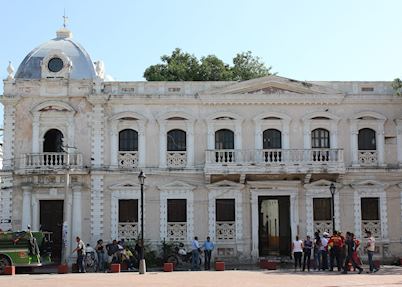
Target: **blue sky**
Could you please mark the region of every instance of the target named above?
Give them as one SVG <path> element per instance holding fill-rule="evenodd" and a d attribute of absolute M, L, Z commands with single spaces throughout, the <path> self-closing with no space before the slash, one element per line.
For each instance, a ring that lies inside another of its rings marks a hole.
<path fill-rule="evenodd" d="M 93 61 L 100 59 L 104 61 L 107 74 L 120 81 L 134 81 L 143 80 L 143 72 L 149 65 L 159 63 L 161 54 L 169 54 L 176 46 L 198 57 L 214 54 L 229 64 L 236 53 L 250 50 L 281 76 L 302 80 L 391 80 L 401 76 L 402 26 L 402 1 L 343 0 L 333 1 L 314 0 L 286 1 L 251 0 L 247 1 L 207 0 L 201 1 L 182 0 L 158 1 L 154 0 L 140 1 L 134 0 L 94 1 L 74 0 L 54 1 L 37 0 L 33 1 L 3 1 L 0 15 L 0 24 L 2 28 L 0 52 L 0 75 L 3 80 L 7 75 L 6 69 L 9 59 L 16 69 L 28 52 L 43 42 L 55 37 L 55 31 L 61 27 L 64 8 L 69 19 L 68 27 L 73 33 L 74 39 L 86 49 Z"/>

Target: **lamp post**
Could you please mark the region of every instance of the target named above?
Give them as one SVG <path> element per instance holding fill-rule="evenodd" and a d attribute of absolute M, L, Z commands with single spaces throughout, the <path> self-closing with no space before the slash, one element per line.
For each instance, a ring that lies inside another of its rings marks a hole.
<path fill-rule="evenodd" d="M 143 190 L 144 182 L 146 177 L 142 170 L 138 176 L 138 179 L 141 186 L 141 240 L 141 251 L 139 267 L 139 274 L 145 274 L 146 272 L 146 266 L 144 256 L 144 211 Z"/>
<path fill-rule="evenodd" d="M 332 223 L 333 227 L 332 228 L 333 234 L 335 230 L 335 218 L 334 201 L 334 196 L 336 189 L 336 188 L 334 184 L 335 183 L 331 183 L 330 187 L 329 187 L 331 194 L 331 209 Z"/>

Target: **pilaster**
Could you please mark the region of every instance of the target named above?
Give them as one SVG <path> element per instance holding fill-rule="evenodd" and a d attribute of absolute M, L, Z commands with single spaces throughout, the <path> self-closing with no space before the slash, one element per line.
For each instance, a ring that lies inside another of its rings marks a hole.
<path fill-rule="evenodd" d="M 98 167 L 104 165 L 104 117 L 105 119 L 103 104 L 96 102 L 93 107 L 92 114 L 92 127 L 91 132 L 92 130 L 91 157 L 93 160 L 92 164 Z"/>
<path fill-rule="evenodd" d="M 104 214 L 103 210 L 104 200 L 103 195 L 104 197 L 104 192 L 103 175 L 91 175 L 91 241 L 93 242 L 98 239 L 103 237 L 103 218 Z"/>
<path fill-rule="evenodd" d="M 28 225 L 32 226 L 32 204 L 31 200 L 32 194 L 32 186 L 22 186 L 21 188 L 23 193 L 22 210 L 22 229 L 24 230 L 26 229 Z"/>

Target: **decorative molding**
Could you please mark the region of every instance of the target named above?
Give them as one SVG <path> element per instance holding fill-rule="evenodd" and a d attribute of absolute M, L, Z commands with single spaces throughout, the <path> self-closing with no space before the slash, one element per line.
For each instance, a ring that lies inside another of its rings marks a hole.
<path fill-rule="evenodd" d="M 342 185 L 330 181 L 324 180 L 319 180 L 309 184 L 305 184 L 304 187 L 306 191 L 306 234 L 313 237 L 315 231 L 314 228 L 314 203 L 313 205 L 314 198 L 331 198 L 331 194 L 329 189 L 332 182 L 336 187 L 336 191 L 337 191 L 334 195 L 334 204 L 335 226 L 335 230 L 340 230 L 341 224 L 340 219 L 341 221 L 340 210 L 340 190 L 342 187 Z M 331 219 L 331 226 L 332 224 L 332 217 Z"/>
<path fill-rule="evenodd" d="M 224 180 L 216 183 L 207 185 L 208 190 L 209 188 L 208 197 L 208 203 L 209 235 L 213 240 L 217 241 L 216 236 L 216 228 L 217 224 L 216 219 L 216 199 L 235 199 L 235 235 L 234 242 L 230 240 L 223 240 L 222 243 L 235 243 L 238 251 L 243 252 L 243 203 L 242 190 L 246 187 L 242 184 L 235 183 L 230 181 Z"/>
<path fill-rule="evenodd" d="M 355 184 L 350 184 L 354 190 L 354 211 L 355 229 L 355 233 L 357 238 L 362 238 L 362 229 L 361 206 L 361 198 L 368 197 L 379 197 L 379 203 L 381 227 L 381 241 L 389 241 L 388 234 L 388 220 L 387 207 L 386 194 L 385 190 L 388 185 L 380 182 L 370 180 L 366 180 Z"/>
<path fill-rule="evenodd" d="M 104 165 L 104 151 L 105 153 L 104 147 L 105 131 L 104 124 L 105 126 L 104 112 L 104 108 L 102 103 L 95 103 L 92 110 L 91 117 L 92 126 L 91 133 L 91 158 L 93 159 L 92 163 L 95 167 L 99 167 Z M 116 157 L 117 160 L 117 154 Z"/>
<path fill-rule="evenodd" d="M 137 208 L 138 216 L 139 221 L 141 217 L 141 191 L 139 185 L 134 185 L 128 186 L 130 185 L 124 184 L 116 184 L 108 188 L 112 190 L 111 195 L 111 208 L 110 212 L 111 224 L 111 240 L 116 239 L 121 239 L 118 237 L 119 231 L 119 200 L 124 199 L 134 199 L 138 200 L 138 210 Z M 146 212 L 146 206 L 144 203 L 144 232 L 145 232 Z M 138 224 L 137 234 L 141 233 L 141 226 L 142 225 Z M 145 191 L 144 193 L 144 201 L 145 203 Z"/>
<path fill-rule="evenodd" d="M 168 230 L 167 221 L 167 199 L 186 199 L 187 209 L 187 240 L 186 244 L 192 240 L 194 233 L 194 213 L 193 190 L 195 187 L 186 183 L 179 181 L 174 181 L 174 182 L 158 187 L 160 190 L 160 240 L 163 240 L 167 238 L 167 228 Z"/>

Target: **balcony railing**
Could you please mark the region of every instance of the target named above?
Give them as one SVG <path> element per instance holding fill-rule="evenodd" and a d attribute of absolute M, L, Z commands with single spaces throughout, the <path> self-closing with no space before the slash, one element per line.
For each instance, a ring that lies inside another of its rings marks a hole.
<path fill-rule="evenodd" d="M 81 168 L 83 165 L 82 154 L 78 153 L 61 153 L 47 152 L 45 153 L 35 153 L 25 154 L 22 159 L 21 168 L 26 169 L 51 168 L 53 169 L 58 168 L 67 168 L 65 167 L 74 168 Z"/>
<path fill-rule="evenodd" d="M 358 156 L 359 164 L 362 166 L 375 166 L 378 164 L 377 155 L 377 151 L 375 150 L 359 150 L 358 152 Z"/>
<path fill-rule="evenodd" d="M 381 221 L 379 220 L 362 220 L 361 223 L 362 233 L 367 230 L 371 231 L 373 237 L 377 238 L 381 238 Z"/>
<path fill-rule="evenodd" d="M 170 168 L 182 168 L 186 167 L 187 163 L 187 155 L 186 151 L 167 151 L 167 166 Z"/>
<path fill-rule="evenodd" d="M 226 241 L 235 240 L 236 236 L 236 228 L 235 221 L 231 221 L 225 222 L 219 221 L 221 222 L 216 222 L 216 239 Z"/>
<path fill-rule="evenodd" d="M 120 151 L 118 154 L 118 159 L 119 167 L 122 168 L 134 168 L 138 167 L 138 151 Z"/>
<path fill-rule="evenodd" d="M 230 164 L 245 163 L 261 164 L 266 163 L 274 164 L 287 163 L 315 163 L 338 162 L 343 162 L 343 150 L 339 149 L 274 149 L 252 150 L 236 150 L 227 149 L 223 150 L 206 150 L 206 160 L 207 164 L 220 163 Z"/>
<path fill-rule="evenodd" d="M 118 237 L 119 239 L 132 240 L 137 240 L 139 232 L 138 231 L 138 222 L 119 222 L 118 225 Z"/>
<path fill-rule="evenodd" d="M 187 222 L 168 222 L 167 225 L 167 240 L 170 241 L 186 241 L 187 239 Z"/>
<path fill-rule="evenodd" d="M 332 220 L 314 220 L 314 232 L 319 230 L 320 234 L 323 234 L 323 232 L 327 232 L 330 234 L 332 234 L 333 229 Z"/>

